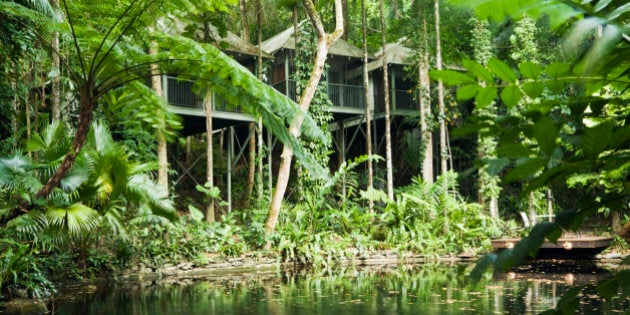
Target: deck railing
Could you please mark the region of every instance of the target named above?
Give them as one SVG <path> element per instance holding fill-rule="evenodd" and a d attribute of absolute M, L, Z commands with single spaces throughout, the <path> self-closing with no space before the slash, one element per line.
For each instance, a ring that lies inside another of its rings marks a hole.
<path fill-rule="evenodd" d="M 365 90 L 363 86 L 350 85 L 344 84 L 328 83 L 327 95 L 335 107 L 357 108 L 360 109 L 365 108 L 365 99 L 364 101 Z M 272 86 L 282 93 L 290 97 L 292 100 L 297 101 L 296 92 L 296 85 L 294 80 L 283 81 L 274 83 Z"/>
<path fill-rule="evenodd" d="M 189 81 L 179 80 L 174 77 L 167 77 L 167 98 L 169 103 L 174 106 L 203 109 L 203 98 L 193 93 L 193 83 Z M 365 89 L 361 86 L 342 84 L 329 83 L 327 92 L 330 99 L 335 107 L 353 108 L 360 109 L 365 108 Z M 243 111 L 240 105 L 236 105 L 230 104 L 224 96 L 214 93 L 214 105 L 213 110 L 231 112 L 242 113 Z M 296 85 L 294 80 L 289 80 L 288 82 L 284 81 L 278 82 L 272 85 L 273 87 L 293 100 L 297 102 L 296 89 Z"/>
<path fill-rule="evenodd" d="M 392 110 L 414 110 L 418 109 L 418 105 L 415 100 L 414 93 L 407 90 L 401 90 L 397 89 L 394 94 L 390 92 L 390 102 Z M 379 94 L 378 92 L 375 97 L 375 111 L 379 113 L 384 112 L 384 95 L 381 90 Z"/>
<path fill-rule="evenodd" d="M 170 104 L 174 106 L 202 109 L 203 107 L 203 98 L 193 93 L 192 86 L 193 86 L 193 82 L 181 80 L 173 77 L 167 77 L 167 99 Z M 240 105 L 229 104 L 225 96 L 214 92 L 214 97 L 213 110 L 229 112 L 242 113 L 242 109 Z"/>

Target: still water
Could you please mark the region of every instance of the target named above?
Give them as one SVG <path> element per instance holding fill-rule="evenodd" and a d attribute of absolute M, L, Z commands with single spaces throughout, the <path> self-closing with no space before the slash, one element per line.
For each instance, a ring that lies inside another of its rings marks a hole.
<path fill-rule="evenodd" d="M 524 266 L 514 272 L 488 277 L 473 285 L 467 283 L 466 278 L 473 265 L 468 264 L 429 264 L 360 268 L 350 267 L 318 272 L 302 270 L 240 274 L 236 273 L 211 276 L 199 279 L 169 279 L 155 282 L 76 288 L 74 292 L 61 295 L 48 305 L 48 311 L 55 314 L 335 314 L 533 314 L 554 307 L 562 294 L 573 286 L 591 283 L 610 275 L 604 270 L 590 265 L 581 264 L 566 266 L 556 261 L 541 264 Z M 619 298 L 603 301 L 590 294 L 585 294 L 580 305 L 579 314 L 607 314 L 622 313 L 630 307 L 630 301 Z"/>

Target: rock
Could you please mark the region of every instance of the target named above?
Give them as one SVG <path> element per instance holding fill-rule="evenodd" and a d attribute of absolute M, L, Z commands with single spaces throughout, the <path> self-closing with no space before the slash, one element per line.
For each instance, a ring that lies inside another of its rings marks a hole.
<path fill-rule="evenodd" d="M 29 299 L 20 298 L 20 299 L 11 300 L 5 304 L 5 312 L 9 314 L 40 314 L 49 313 L 46 305 L 44 302 L 35 300 Z"/>
<path fill-rule="evenodd" d="M 608 253 L 603 256 L 604 259 L 621 259 L 621 254 L 619 253 Z"/>

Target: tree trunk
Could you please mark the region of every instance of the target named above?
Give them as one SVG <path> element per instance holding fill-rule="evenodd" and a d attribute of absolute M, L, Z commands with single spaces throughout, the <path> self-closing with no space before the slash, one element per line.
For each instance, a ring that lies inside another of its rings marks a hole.
<path fill-rule="evenodd" d="M 303 0 L 310 22 L 316 30 L 317 36 L 317 49 L 314 61 L 314 66 L 307 84 L 299 100 L 299 106 L 305 112 L 307 112 L 322 74 L 329 47 L 342 35 L 343 31 L 341 0 L 335 0 L 335 11 L 336 23 L 335 30 L 330 34 L 326 34 L 322 23 L 317 13 L 312 0 Z M 275 190 L 272 197 L 269 213 L 265 225 L 265 230 L 268 236 L 275 230 L 280 210 L 289 179 L 293 152 L 291 146 L 283 145 Z M 298 114 L 292 120 L 289 127 L 289 133 L 298 139 L 300 127 L 304 119 L 304 114 Z M 270 248 L 271 244 L 267 243 L 266 248 Z"/>
<path fill-rule="evenodd" d="M 438 104 L 439 116 L 440 148 L 440 170 L 441 174 L 445 174 L 448 170 L 447 162 L 448 158 L 448 152 L 446 140 L 445 108 L 444 97 L 444 87 L 442 81 L 438 79 Z M 436 50 L 436 68 L 438 71 L 442 70 L 441 41 L 440 34 L 440 15 L 439 0 L 434 0 L 435 14 Z"/>
<path fill-rule="evenodd" d="M 262 201 L 263 195 L 263 129 L 262 118 L 259 118 L 258 121 L 257 131 L 258 141 L 258 170 L 256 178 L 257 188 L 257 192 L 258 202 Z M 257 75 L 259 80 L 263 81 L 263 74 L 262 39 L 262 32 L 261 28 L 262 24 L 262 0 L 256 0 L 257 20 L 257 45 L 258 49 L 257 64 Z"/>
<path fill-rule="evenodd" d="M 249 43 L 251 42 L 250 37 L 250 30 L 248 21 L 247 16 L 247 5 L 246 0 L 239 0 L 239 7 L 241 14 L 241 37 L 245 42 Z"/>
<path fill-rule="evenodd" d="M 422 155 L 422 177 L 425 182 L 429 183 L 433 183 L 434 179 L 433 156 L 433 135 L 428 123 L 431 112 L 430 84 L 429 69 L 429 52 L 426 17 L 423 13 L 423 27 L 422 31 L 423 35 L 423 44 L 424 48 L 419 49 L 420 54 L 419 65 L 419 91 L 420 113 L 420 119 L 421 137 L 424 151 Z"/>
<path fill-rule="evenodd" d="M 397 19 L 402 18 L 402 15 L 399 4 L 399 0 L 392 0 L 391 3 L 392 3 L 392 7 L 394 12 L 394 17 Z"/>
<path fill-rule="evenodd" d="M 158 185 L 163 188 L 166 194 L 168 194 L 168 166 L 167 147 L 167 143 L 163 133 L 158 130 L 157 139 L 157 147 L 158 169 Z M 164 94 L 162 84 L 162 78 L 156 65 L 151 65 L 151 82 L 152 88 L 157 97 L 163 98 Z M 150 50 L 150 54 L 155 55 L 157 54 L 157 43 L 152 43 Z"/>
<path fill-rule="evenodd" d="M 348 40 L 349 32 L 348 24 L 349 22 L 349 17 L 348 0 L 342 0 L 342 6 L 343 26 L 343 32 L 342 39 L 347 40 Z"/>
<path fill-rule="evenodd" d="M 61 181 L 70 170 L 86 141 L 87 137 L 93 117 L 93 112 L 96 106 L 96 101 L 93 95 L 94 90 L 85 86 L 81 91 L 79 119 L 78 120 L 78 125 L 72 144 L 72 149 L 65 157 L 62 163 L 36 195 L 37 198 L 44 198 L 48 197 L 55 187 L 59 185 Z"/>
<path fill-rule="evenodd" d="M 368 93 L 369 89 L 368 64 L 369 60 L 368 57 L 367 34 L 367 21 L 365 3 L 366 0 L 361 0 L 362 20 L 362 32 L 363 54 L 363 73 L 364 99 L 366 123 L 366 139 L 367 155 L 372 156 L 372 136 L 371 132 L 372 116 L 372 111 L 371 104 Z M 370 191 L 373 189 L 373 164 L 372 159 L 367 159 L 368 177 L 367 190 Z M 368 198 L 368 211 L 373 213 L 374 203 L 372 198 Z"/>
<path fill-rule="evenodd" d="M 498 183 L 499 180 L 497 176 L 489 175 L 487 165 L 479 168 L 478 174 L 479 178 L 478 185 L 479 187 L 478 200 L 481 205 L 488 208 L 492 218 L 499 219 L 499 215 L 498 198 L 500 190 Z M 486 26 L 486 22 L 474 19 L 474 27 L 472 32 L 474 52 L 473 53 L 475 61 L 485 66 L 493 55 L 492 50 L 491 33 Z M 481 131 L 478 135 L 478 157 L 480 160 L 485 157 L 494 156 L 496 148 L 496 140 L 492 137 L 484 136 Z M 484 108 L 475 108 L 474 113 L 484 115 L 496 115 L 496 107 L 494 103 Z M 485 82 L 480 82 L 480 85 L 485 86 Z"/>
<path fill-rule="evenodd" d="M 446 140 L 445 110 L 444 97 L 444 89 L 442 80 L 438 80 L 438 95 L 440 142 L 440 171 L 443 177 L 448 171 L 447 161 L 448 157 L 448 152 Z M 440 15 L 439 0 L 435 0 L 434 3 L 435 16 L 436 50 L 436 70 L 442 70 L 441 43 L 440 34 Z M 444 232 L 445 234 L 449 233 L 448 209 L 444 208 L 443 210 L 444 220 Z M 444 194 L 449 193 L 445 189 Z M 448 182 L 445 186 L 449 187 Z"/>
<path fill-rule="evenodd" d="M 241 199 L 241 203 L 243 207 L 248 207 L 253 190 L 255 178 L 256 170 L 256 123 L 249 123 L 248 128 L 249 135 L 248 150 L 248 172 L 245 191 Z M 248 10 L 246 0 L 239 0 L 239 8 L 241 12 L 241 37 L 245 42 L 249 43 L 251 42 L 249 25 L 247 17 Z"/>
<path fill-rule="evenodd" d="M 383 60 L 383 85 L 385 112 L 385 129 L 386 151 L 386 161 L 387 183 L 387 195 L 389 200 L 394 200 L 393 177 L 392 152 L 390 110 L 390 97 L 388 71 L 388 63 L 386 51 L 386 29 L 384 11 L 384 4 L 383 0 L 379 0 L 379 4 L 381 29 L 381 41 L 383 52 L 382 56 Z"/>
<path fill-rule="evenodd" d="M 59 46 L 59 32 L 55 31 L 52 35 L 51 44 L 51 48 L 52 52 L 51 54 L 53 75 L 51 85 L 51 104 L 52 122 L 61 120 L 60 99 L 60 69 Z M 58 13 L 60 8 L 59 5 L 59 0 L 50 0 L 51 6 L 56 13 Z"/>
<path fill-rule="evenodd" d="M 248 126 L 249 137 L 248 146 L 248 173 L 245 192 L 241 200 L 243 207 L 249 207 L 249 201 L 253 192 L 254 185 L 256 172 L 256 139 L 257 135 L 256 130 L 256 123 L 249 123 Z"/>
<path fill-rule="evenodd" d="M 206 181 L 207 186 L 211 189 L 214 185 L 213 176 L 213 127 L 212 123 L 213 103 L 213 96 L 211 91 L 207 91 L 203 101 L 206 118 L 206 152 L 207 158 Z M 209 199 L 205 211 L 204 216 L 207 222 L 215 222 L 214 199 L 208 195 Z"/>

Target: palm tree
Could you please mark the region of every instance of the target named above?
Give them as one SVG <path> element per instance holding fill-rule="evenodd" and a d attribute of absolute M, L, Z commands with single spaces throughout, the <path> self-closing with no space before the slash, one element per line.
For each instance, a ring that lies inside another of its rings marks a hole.
<path fill-rule="evenodd" d="M 25 240 L 42 243 L 43 248 L 71 246 L 72 250 L 79 253 L 80 260 L 86 257 L 87 251 L 96 239 L 95 234 L 110 233 L 122 236 L 126 235 L 124 220 L 132 218 L 149 218 L 172 221 L 176 219 L 177 215 L 170 199 L 163 197 L 162 189 L 148 174 L 155 169 L 155 164 L 145 164 L 133 162 L 123 146 L 114 142 L 107 126 L 102 123 L 94 123 L 86 139 L 86 145 L 79 155 L 71 172 L 63 179 L 59 188 L 54 191 L 45 203 L 40 203 L 38 208 L 18 217 L 8 223 L 8 227 L 16 231 L 18 237 Z M 39 161 L 36 163 L 18 154 L 11 158 L 0 160 L 0 186 L 16 193 L 22 192 L 33 195 L 35 190 L 27 190 L 28 186 L 41 187 L 48 173 L 53 171 L 71 145 L 71 139 L 66 135 L 68 130 L 62 123 L 55 122 L 43 129 L 42 134 L 36 134 L 28 144 L 28 149 L 38 153 Z"/>
<path fill-rule="evenodd" d="M 35 196 L 39 199 L 48 197 L 60 185 L 75 163 L 85 143 L 95 110 L 103 96 L 117 88 L 152 75 L 177 72 L 182 77 L 195 79 L 205 82 L 207 86 L 228 96 L 232 102 L 237 102 L 245 106 L 246 111 L 257 116 L 262 116 L 269 129 L 281 141 L 286 142 L 315 174 L 323 174 L 321 168 L 286 129 L 285 124 L 295 116 L 304 116 L 304 112 L 293 102 L 272 88 L 262 83 L 246 69 L 211 45 L 198 43 L 181 35 L 161 32 L 157 30 L 150 32 L 148 26 L 167 13 L 172 18 L 185 7 L 194 12 L 196 8 L 195 3 L 184 0 L 175 1 L 157 0 L 138 0 L 115 6 L 99 1 L 72 2 L 61 2 L 67 21 L 62 24 L 71 40 L 73 52 L 69 58 L 61 60 L 62 65 L 66 68 L 76 88 L 73 92 L 77 95 L 79 105 L 77 126 L 70 149 L 61 162 Z M 6 216 L 5 222 L 35 208 L 34 200 L 24 200 Z M 307 115 L 301 133 L 316 138 L 323 138 L 323 133 L 309 117 Z M 151 40 L 159 43 L 159 53 L 150 55 L 146 52 Z M 158 71 L 150 73 L 150 65 L 158 65 Z M 47 38 L 46 33 L 37 33 L 39 38 Z M 186 21 L 186 15 L 176 17 Z M 37 25 L 30 25 L 38 32 Z"/>

